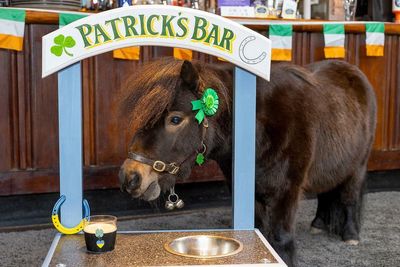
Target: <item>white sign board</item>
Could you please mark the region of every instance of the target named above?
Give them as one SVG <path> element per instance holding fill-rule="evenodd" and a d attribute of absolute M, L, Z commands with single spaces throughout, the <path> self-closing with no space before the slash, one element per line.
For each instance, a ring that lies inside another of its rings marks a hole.
<path fill-rule="evenodd" d="M 42 78 L 47 76 L 74 63 L 89 57 L 120 48 L 131 46 L 163 46 L 184 48 L 202 52 L 222 58 L 269 81 L 271 56 L 271 43 L 269 39 L 251 30 L 228 19 L 206 12 L 187 8 L 159 5 L 144 5 L 119 8 L 86 17 L 72 23 L 43 37 L 43 47 Z"/>

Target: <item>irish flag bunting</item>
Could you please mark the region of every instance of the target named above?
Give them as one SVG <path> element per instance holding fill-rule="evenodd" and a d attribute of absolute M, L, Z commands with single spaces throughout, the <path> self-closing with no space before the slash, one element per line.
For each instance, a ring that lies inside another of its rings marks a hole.
<path fill-rule="evenodd" d="M 140 47 L 136 46 L 131 46 L 133 47 L 129 47 L 118 49 L 113 51 L 113 58 L 119 59 L 130 60 L 139 60 L 140 58 Z"/>
<path fill-rule="evenodd" d="M 368 23 L 364 26 L 366 26 L 366 52 L 367 56 L 383 56 L 384 54 L 385 28 L 385 24 L 383 23 Z"/>
<path fill-rule="evenodd" d="M 24 10 L 8 8 L 0 8 L 0 48 L 22 51 L 24 34 L 26 12 Z M 271 59 L 275 61 L 292 61 L 292 47 L 293 25 L 289 24 L 271 24 L 269 27 L 269 37 L 272 43 L 272 54 Z M 345 33 L 344 24 L 328 23 L 323 25 L 323 29 L 325 44 L 324 50 L 325 58 L 345 58 Z M 366 31 L 366 56 L 384 56 L 385 29 L 385 24 L 378 22 L 374 23 L 365 23 Z M 140 56 L 140 47 L 129 47 L 120 49 L 113 51 L 113 58 L 135 60 L 139 60 Z M 64 26 L 87 15 L 81 14 L 59 13 L 59 23 L 60 27 Z M 174 58 L 184 60 L 191 60 L 193 56 L 193 52 L 188 49 L 178 48 L 174 48 L 173 51 Z M 56 41 L 61 43 L 58 45 L 62 48 L 65 42 L 68 44 L 67 40 L 61 38 Z M 55 48 L 55 53 L 59 51 Z M 217 58 L 223 61 L 223 59 Z"/>
<path fill-rule="evenodd" d="M 19 10 L 7 8 L 0 8 L 0 48 L 10 49 L 13 50 L 22 51 L 23 47 L 23 42 L 25 23 L 25 15 L 26 15 L 24 10 Z"/>
<path fill-rule="evenodd" d="M 324 24 L 323 26 L 325 45 L 324 52 L 325 54 L 325 58 L 344 58 L 345 56 L 345 50 L 344 46 L 345 40 L 345 35 L 344 24 Z"/>
<path fill-rule="evenodd" d="M 293 29 L 292 25 L 282 25 L 272 24 L 269 28 L 269 37 L 272 43 L 272 54 L 271 59 L 275 61 L 291 61 L 292 57 L 292 35 Z"/>
<path fill-rule="evenodd" d="M 140 47 L 133 46 L 135 47 L 130 47 L 119 49 L 113 51 L 113 57 L 118 59 L 135 60 L 139 60 L 140 58 Z"/>
<path fill-rule="evenodd" d="M 186 60 L 192 60 L 193 55 L 192 50 L 179 48 L 174 48 L 173 51 L 173 55 L 175 59 Z"/>
<path fill-rule="evenodd" d="M 64 13 L 60 13 L 59 16 L 59 26 L 60 28 L 69 24 L 77 20 L 87 16 L 88 15 L 74 14 Z"/>

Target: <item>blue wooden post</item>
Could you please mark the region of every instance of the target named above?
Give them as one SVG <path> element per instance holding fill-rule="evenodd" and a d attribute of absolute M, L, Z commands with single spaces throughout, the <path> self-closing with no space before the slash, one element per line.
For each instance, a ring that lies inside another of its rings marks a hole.
<path fill-rule="evenodd" d="M 82 219 L 82 170 L 83 165 L 82 158 L 82 104 L 81 81 L 81 64 L 77 63 L 58 72 L 58 103 L 59 125 L 59 153 L 60 175 L 60 195 L 66 195 L 66 202 L 61 206 L 61 221 L 65 227 L 72 227 L 77 225 Z"/>
<path fill-rule="evenodd" d="M 235 67 L 234 84 L 234 97 L 233 101 L 234 105 L 233 150 L 233 225 L 236 230 L 246 230 L 254 229 L 255 172 L 255 148 L 256 126 L 256 76 L 238 67 Z"/>

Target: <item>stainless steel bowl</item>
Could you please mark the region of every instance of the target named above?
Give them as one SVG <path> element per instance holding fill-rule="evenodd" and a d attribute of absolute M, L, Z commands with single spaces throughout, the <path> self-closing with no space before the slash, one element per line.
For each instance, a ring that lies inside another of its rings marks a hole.
<path fill-rule="evenodd" d="M 206 259 L 231 256 L 238 253 L 242 251 L 243 247 L 241 242 L 232 238 L 222 237 L 223 236 L 203 235 L 195 235 L 193 236 L 188 236 L 175 239 L 172 241 L 165 244 L 164 247 L 167 251 L 173 254 L 186 257 Z"/>

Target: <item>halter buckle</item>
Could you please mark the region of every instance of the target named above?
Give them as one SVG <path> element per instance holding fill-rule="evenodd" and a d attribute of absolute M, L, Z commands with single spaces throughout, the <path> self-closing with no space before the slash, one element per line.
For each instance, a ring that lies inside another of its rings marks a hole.
<path fill-rule="evenodd" d="M 153 169 L 159 172 L 163 172 L 166 168 L 166 164 L 164 162 L 160 161 L 156 160 L 158 161 L 155 161 L 152 167 L 153 167 Z"/>
<path fill-rule="evenodd" d="M 169 171 L 169 173 L 174 175 L 178 173 L 177 172 L 179 171 L 179 166 L 176 165 L 176 163 L 171 163 L 170 165 L 173 169 Z"/>

